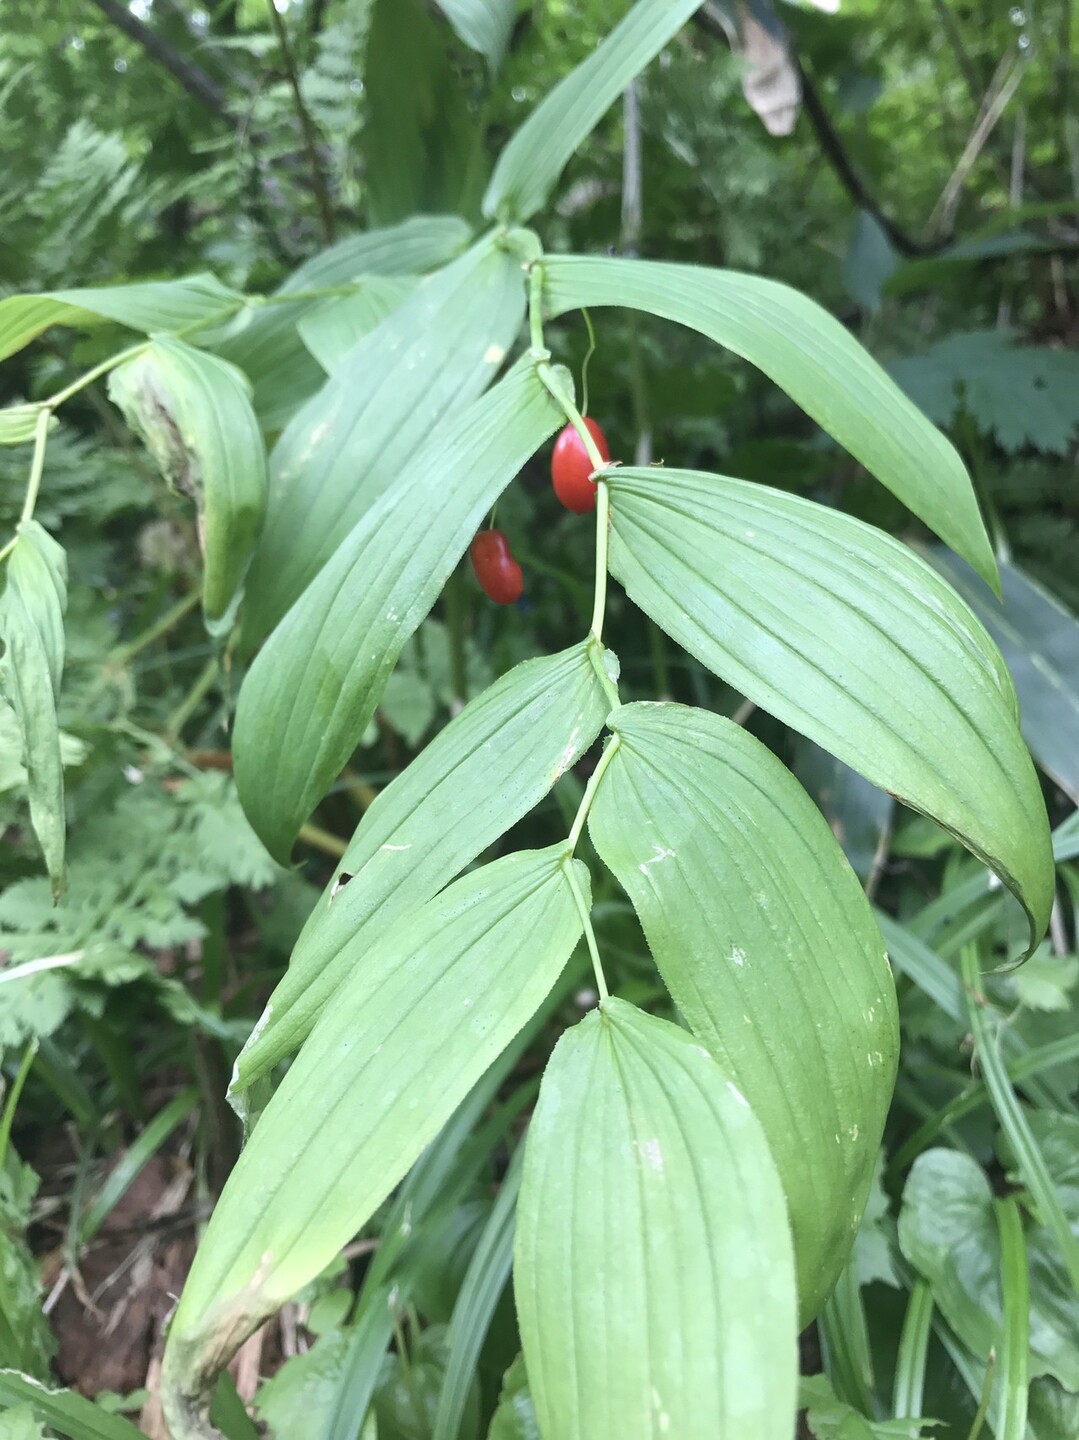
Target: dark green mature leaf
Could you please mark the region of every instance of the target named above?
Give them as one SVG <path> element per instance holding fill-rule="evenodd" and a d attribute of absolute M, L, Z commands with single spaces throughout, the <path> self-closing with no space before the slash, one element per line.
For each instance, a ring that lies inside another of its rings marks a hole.
<path fill-rule="evenodd" d="M 637 0 L 625 17 L 596 48 L 593 54 L 556 85 L 523 123 L 501 153 L 482 203 L 484 214 L 522 224 L 545 205 L 567 163 L 613 103 L 697 9 L 701 0 Z"/>
<path fill-rule="evenodd" d="M 297 326 L 328 302 L 322 292 L 348 286 L 369 275 L 391 276 L 423 273 L 451 260 L 467 245 L 471 230 L 465 221 L 455 216 L 415 216 L 398 225 L 350 236 L 305 262 L 272 294 L 272 304 L 247 310 L 242 323 L 215 344 L 216 351 L 245 371 L 253 383 L 255 410 L 267 431 L 279 430 L 324 383 L 325 372 L 312 358 L 297 332 Z M 302 297 L 285 302 L 285 296 Z"/>
<path fill-rule="evenodd" d="M 1079 619 L 1015 565 L 1007 561 L 1000 562 L 1003 604 L 989 595 L 966 565 L 936 548 L 927 557 L 968 602 L 1000 648 L 1016 686 L 1020 701 L 1022 732 L 1039 766 L 1075 801 L 1079 804 Z"/>
<path fill-rule="evenodd" d="M 738 1084 L 761 1124 L 784 1185 L 794 1238 L 802 1323 L 816 1315 L 848 1257 L 869 1192 L 895 1076 L 899 1040 L 895 993 L 881 938 L 862 890 L 823 818 L 791 775 L 764 745 L 721 716 L 671 703 L 616 708 L 607 721 L 620 743 L 596 793 L 588 824 L 596 849 L 631 897 L 662 976 L 691 1029 Z"/>
<path fill-rule="evenodd" d="M 608 472 L 612 493 L 611 569 L 634 600 L 691 653 L 749 697 L 909 805 L 931 816 L 997 872 L 1029 912 L 1032 947 L 1047 925 L 1054 885 L 1048 826 L 1037 777 L 1019 732 L 1015 691 L 1001 657 L 975 616 L 930 566 L 901 544 L 859 521 L 794 496 L 736 480 L 696 472 L 624 468 Z"/>
<path fill-rule="evenodd" d="M 548 1065 L 529 1135 L 517 1219 L 515 1291 L 528 1376 L 541 1433 L 552 1440 L 649 1440 L 667 1434 L 680 1440 L 774 1440 L 793 1433 L 797 1374 L 795 1281 L 790 1238 L 780 1182 L 759 1125 L 740 1092 L 710 1057 L 683 1031 L 614 998 L 562 1036 Z"/>
<path fill-rule="evenodd" d="M 554 984 L 581 932 L 581 922 L 564 867 L 574 865 L 580 885 L 588 886 L 585 867 L 568 859 L 564 845 L 517 854 L 472 872 L 382 934 L 353 972 L 278 1089 L 227 1182 L 197 1254 L 169 1334 L 163 1382 L 167 1415 L 188 1414 L 228 1356 L 266 1316 L 322 1270 L 395 1186 L 479 1078 L 534 1013 Z"/>
<path fill-rule="evenodd" d="M 63 769 L 57 711 L 64 657 L 64 615 L 67 599 L 67 564 L 63 548 L 33 519 L 18 524 L 16 544 L 8 559 L 7 584 L 0 602 L 0 635 L 6 648 L 0 666 L 0 684 L 18 721 L 27 780 L 31 818 L 52 883 L 54 898 L 64 889 L 65 821 Z"/>
<path fill-rule="evenodd" d="M 53 324 L 87 329 L 108 320 L 144 333 L 168 332 L 211 324 L 233 314 L 243 303 L 243 297 L 222 285 L 213 275 L 205 274 L 187 278 L 97 289 L 73 289 L 34 295 L 16 295 L 0 301 L 0 360 L 16 352 Z"/>
<path fill-rule="evenodd" d="M 249 647 L 264 638 L 317 575 L 346 536 L 387 490 L 403 486 L 402 472 L 441 420 L 456 415 L 494 380 L 520 325 L 525 303 L 520 255 L 516 246 L 491 235 L 422 286 L 351 352 L 329 381 L 289 425 L 273 451 L 267 521 L 250 578 L 243 636 Z M 415 527 L 426 513 L 419 507 L 413 513 Z"/>
<path fill-rule="evenodd" d="M 505 56 L 518 8 L 516 0 L 436 0 L 462 41 L 484 56 L 492 74 L 497 72 Z"/>
<path fill-rule="evenodd" d="M 143 1433 L 121 1416 L 110 1413 L 74 1391 L 49 1389 L 35 1380 L 14 1370 L 0 1370 L 0 1409 L 26 1404 L 53 1429 L 70 1440 L 144 1440 Z"/>
<path fill-rule="evenodd" d="M 996 566 L 966 469 L 953 446 L 927 420 L 855 339 L 819 305 L 788 286 L 754 276 L 683 265 L 607 258 L 550 257 L 544 260 L 545 299 L 555 314 L 579 307 L 630 306 L 693 328 L 756 365 L 992 585 L 998 584 Z"/>
<path fill-rule="evenodd" d="M 518 469 L 563 420 L 562 413 L 536 375 L 530 361 L 524 360 L 489 394 L 445 421 L 414 457 L 395 485 L 356 527 L 274 633 L 254 663 L 240 691 L 234 733 L 236 779 L 242 801 L 253 826 L 273 854 L 286 857 L 297 831 L 334 779 L 364 732 L 402 647 L 428 611 L 487 511 Z M 276 757 L 268 775 L 265 756 Z"/>
<path fill-rule="evenodd" d="M 1003 1314 L 1000 1239 L 995 1218 L 993 1193 L 986 1177 L 974 1160 L 958 1152 L 934 1148 L 917 1157 L 907 1181 L 898 1225 L 899 1243 L 908 1261 L 931 1283 L 935 1302 L 959 1339 L 983 1361 L 1000 1341 Z M 1052 1375 L 1071 1391 L 1079 1390 L 1079 1298 L 1069 1284 L 1051 1234 L 1041 1225 L 1031 1225 L 1026 1232 L 1030 1275 L 1030 1316 L 1031 1376 Z"/>
<path fill-rule="evenodd" d="M 134 430 L 141 436 L 170 486 L 194 501 L 198 514 L 199 538 L 204 560 L 203 609 L 207 627 L 214 636 L 226 634 L 231 627 L 265 511 L 267 490 L 266 455 L 244 375 L 228 362 L 175 340 L 158 339 L 110 374 L 108 392 Z"/>
<path fill-rule="evenodd" d="M 297 327 L 303 343 L 327 373 L 332 374 L 338 370 L 357 343 L 378 326 L 415 288 L 419 278 L 415 276 L 367 276 L 358 281 L 355 294 L 324 301 L 300 320 Z"/>
<path fill-rule="evenodd" d="M 380 931 L 403 914 L 421 905 L 531 809 L 597 737 L 609 706 L 584 642 L 555 656 L 533 659 L 515 668 L 470 703 L 376 799 L 366 813 L 341 862 L 338 875 L 351 877 L 345 885 L 328 885 L 298 941 L 289 966 L 236 1064 L 229 1096 L 243 1108 L 241 1093 L 301 1044 L 319 1016 Z"/>

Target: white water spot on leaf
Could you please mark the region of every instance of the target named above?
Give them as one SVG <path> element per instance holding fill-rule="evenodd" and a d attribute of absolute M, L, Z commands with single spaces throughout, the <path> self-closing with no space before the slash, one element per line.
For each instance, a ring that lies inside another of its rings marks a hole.
<path fill-rule="evenodd" d="M 576 742 L 582 726 L 578 725 L 573 730 L 555 768 L 552 778 L 552 784 L 558 780 L 569 768 L 572 763 L 577 752 Z"/>
<path fill-rule="evenodd" d="M 488 348 L 484 355 L 484 362 L 493 365 L 500 364 L 504 358 L 506 353 L 504 348 L 498 344 L 492 343 Z"/>
<path fill-rule="evenodd" d="M 638 1142 L 638 1147 L 642 1155 L 649 1166 L 654 1172 L 662 1174 L 664 1170 L 664 1161 L 659 1139 L 653 1138 Z"/>
<path fill-rule="evenodd" d="M 732 964 L 739 968 L 743 967 L 746 962 L 746 952 L 740 947 L 735 946 L 732 950 L 729 957 Z"/>
<path fill-rule="evenodd" d="M 848 1132 L 849 1137 L 852 1142 L 856 1142 L 858 1140 L 860 1129 L 858 1125 L 854 1124 Z"/>
<path fill-rule="evenodd" d="M 735 1100 L 742 1106 L 746 1108 L 750 1108 L 748 1102 L 740 1090 L 731 1080 L 726 1081 L 727 1088 Z"/>
<path fill-rule="evenodd" d="M 654 845 L 654 855 L 647 861 L 640 863 L 638 868 L 642 874 L 647 874 L 648 869 L 651 865 L 659 863 L 668 858 L 676 858 L 676 852 L 672 849 L 658 845 Z"/>
<path fill-rule="evenodd" d="M 873 1051 L 868 1054 L 867 1058 L 870 1068 L 876 1068 L 883 1064 L 884 1057 L 882 1053 L 878 1051 Z"/>
<path fill-rule="evenodd" d="M 407 851 L 412 848 L 412 842 L 399 845 L 388 843 L 382 845 L 379 850 L 393 852 L 402 852 Z"/>

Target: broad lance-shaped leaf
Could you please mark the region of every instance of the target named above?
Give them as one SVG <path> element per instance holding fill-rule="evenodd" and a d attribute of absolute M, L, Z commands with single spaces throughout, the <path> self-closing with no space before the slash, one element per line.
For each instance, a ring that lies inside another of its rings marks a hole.
<path fill-rule="evenodd" d="M 334 780 L 364 732 L 403 645 L 424 618 L 493 502 L 521 467 L 564 418 L 526 356 L 489 394 L 443 422 L 380 502 L 363 518 L 269 639 L 249 671 L 239 694 L 233 742 L 236 778 L 241 800 L 256 832 L 274 855 L 286 860 L 297 831 Z"/>
<path fill-rule="evenodd" d="M 760 1126 L 737 1087 L 685 1031 L 612 998 L 561 1037 L 548 1064 L 529 1134 L 517 1214 L 515 1293 L 529 1383 L 543 1440 L 779 1440 L 794 1432 L 797 1378 L 795 1285 L 791 1241 L 781 1185 Z"/>
<path fill-rule="evenodd" d="M 634 600 L 679 643 L 744 694 L 910 806 L 932 817 L 996 871 L 1029 912 L 1032 948 L 1048 923 L 1055 882 L 1042 792 L 1018 727 L 1015 689 L 998 652 L 976 617 L 934 570 L 902 544 L 861 522 L 801 498 L 751 483 L 697 472 L 624 468 L 608 472 L 612 493 L 611 570 Z"/>
<path fill-rule="evenodd" d="M 67 567 L 64 549 L 33 519 L 18 524 L 16 543 L 7 561 L 6 587 L 0 602 L 0 634 L 5 650 L 0 665 L 0 687 L 12 706 L 18 722 L 27 777 L 31 818 L 56 895 L 64 886 L 65 820 L 63 772 L 57 710 L 65 649 L 63 617 L 67 599 Z"/>
<path fill-rule="evenodd" d="M 16 295 L 0 301 L 0 361 L 23 347 L 53 324 L 87 329 L 108 320 L 142 333 L 170 332 L 203 324 L 208 326 L 232 314 L 242 306 L 244 297 L 222 285 L 213 275 L 205 274 L 182 279 L 141 283 L 126 286 L 64 290 L 32 295 Z"/>
<path fill-rule="evenodd" d="M 700 0 L 637 0 L 626 16 L 596 48 L 592 54 L 554 87 L 523 123 L 501 153 L 483 201 L 483 214 L 522 224 L 545 205 L 564 168 L 606 112 L 627 87 L 699 8 Z"/>
<path fill-rule="evenodd" d="M 324 384 L 325 371 L 313 358 L 297 332 L 302 321 L 330 301 L 324 292 L 347 287 L 367 275 L 387 276 L 424 273 L 449 261 L 464 249 L 471 233 L 465 221 L 452 216 L 416 216 L 399 225 L 347 237 L 303 263 L 270 297 L 271 303 L 248 308 L 241 319 L 214 346 L 218 353 L 245 371 L 253 385 L 256 414 L 267 431 L 279 431 L 299 408 Z"/>
<path fill-rule="evenodd" d="M 268 516 L 250 578 L 244 617 L 244 641 L 249 647 L 264 637 L 308 586 L 347 535 L 384 492 L 401 484 L 401 473 L 438 424 L 481 394 L 495 377 L 520 326 L 525 306 L 520 248 L 490 236 L 414 292 L 351 352 L 329 381 L 290 423 L 272 453 Z"/>
<path fill-rule="evenodd" d="M 587 893 L 587 870 L 568 858 L 563 845 L 516 854 L 472 872 L 382 934 L 354 969 L 275 1094 L 224 1188 L 197 1253 L 169 1332 L 162 1380 L 166 1409 L 178 1438 L 187 1435 L 214 1377 L 245 1337 L 301 1287 L 315 1278 L 374 1212 L 494 1060 L 532 1016 L 556 981 L 581 933 L 581 921 L 564 869 L 571 864 Z"/>
<path fill-rule="evenodd" d="M 500 67 L 510 40 L 517 11 L 516 0 L 437 0 L 438 4 L 463 42 L 484 56 L 492 73 L 496 73 Z"/>
<path fill-rule="evenodd" d="M 534 659 L 517 666 L 471 702 L 373 802 L 296 944 L 290 964 L 236 1063 L 229 1097 L 243 1109 L 242 1093 L 305 1040 L 319 1015 L 386 926 L 427 900 L 535 806 L 596 738 L 610 707 L 583 642 L 557 655 Z"/>
<path fill-rule="evenodd" d="M 355 294 L 324 301 L 299 321 L 297 328 L 303 343 L 330 376 L 339 369 L 357 343 L 373 330 L 412 293 L 419 281 L 418 276 L 381 276 L 373 275 L 360 278 Z"/>
<path fill-rule="evenodd" d="M 197 507 L 199 538 L 204 560 L 203 609 L 209 633 L 219 637 L 230 629 L 266 507 L 266 454 L 243 374 L 226 361 L 175 340 L 157 339 L 138 355 L 111 373 L 108 393 L 146 444 L 170 486 L 192 499 Z"/>
<path fill-rule="evenodd" d="M 794 1238 L 803 1324 L 815 1315 L 834 1284 L 852 1245 L 867 1197 L 895 1078 L 898 1032 L 895 992 L 881 939 L 862 889 L 825 821 L 793 777 L 767 748 L 726 719 L 680 704 L 633 704 L 613 710 L 608 722 L 620 742 L 596 793 L 588 824 L 597 851 L 631 897 L 664 980 L 690 1027 L 742 1090 L 760 1123 L 784 1185 Z"/>
<path fill-rule="evenodd" d="M 786 286 L 760 277 L 701 267 L 622 259 L 554 256 L 544 258 L 545 300 L 554 315 L 578 307 L 629 306 L 691 327 L 757 366 L 995 588 L 999 585 L 996 565 L 967 472 L 956 450 L 836 319 L 811 299 Z"/>

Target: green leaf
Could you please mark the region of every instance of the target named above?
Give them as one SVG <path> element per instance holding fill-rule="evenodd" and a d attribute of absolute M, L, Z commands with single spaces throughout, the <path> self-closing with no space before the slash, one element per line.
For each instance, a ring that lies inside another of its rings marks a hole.
<path fill-rule="evenodd" d="M 677 33 L 698 7 L 701 0 L 639 0 L 587 59 L 554 87 L 523 123 L 500 154 L 483 201 L 483 214 L 522 223 L 544 207 L 569 160 L 630 83 Z"/>
<path fill-rule="evenodd" d="M 607 473 L 612 493 L 611 569 L 635 601 L 692 654 L 750 698 L 910 806 L 936 820 L 1002 877 L 1030 917 L 1031 949 L 1047 926 L 1055 887 L 1048 827 L 1039 783 L 1019 732 L 1015 690 L 999 653 L 971 611 L 926 563 L 899 542 L 858 521 L 795 496 L 732 479 L 688 471 L 620 469 Z"/>
<path fill-rule="evenodd" d="M 1018 567 L 1007 561 L 1000 562 L 1003 602 L 991 597 L 966 565 L 936 548 L 926 556 L 968 603 L 999 647 L 1014 679 L 1020 702 L 1022 731 L 1039 766 L 1075 801 L 1079 804 L 1079 619 Z"/>
<path fill-rule="evenodd" d="M 204 560 L 203 609 L 208 630 L 216 637 L 230 630 L 265 512 L 267 487 L 265 450 L 244 377 L 232 364 L 176 340 L 157 340 L 110 374 L 108 392 L 131 426 L 140 435 L 170 486 L 194 501 L 198 515 L 199 538 Z"/>
<path fill-rule="evenodd" d="M 491 393 L 446 420 L 418 451 L 393 488 L 362 519 L 276 630 L 253 664 L 240 691 L 234 730 L 235 777 L 248 818 L 272 854 L 286 858 L 298 829 L 327 790 L 363 734 L 403 645 L 424 618 L 491 505 L 525 462 L 562 421 L 562 414 L 526 357 Z M 271 775 L 266 774 L 266 755 L 275 756 Z"/>
<path fill-rule="evenodd" d="M 468 46 L 484 56 L 492 76 L 498 71 L 505 56 L 512 32 L 517 10 L 516 0 L 437 0 L 439 7 L 449 20 L 461 40 Z"/>
<path fill-rule="evenodd" d="M 299 325 L 327 302 L 319 292 L 353 284 L 371 275 L 391 276 L 425 272 L 451 260 L 468 242 L 470 231 L 464 220 L 449 216 L 415 216 L 399 225 L 350 236 L 305 262 L 270 296 L 273 303 L 248 309 L 236 327 L 214 345 L 219 353 L 242 369 L 253 383 L 255 411 L 266 430 L 280 430 L 297 410 L 323 385 L 326 376 L 297 333 Z"/>
<path fill-rule="evenodd" d="M 469 215 L 476 211 L 486 165 L 481 130 L 469 107 L 467 91 L 444 32 L 422 0 L 375 0 L 366 49 L 365 117 L 361 140 L 365 161 L 366 206 L 376 224 L 392 223 L 417 212 L 454 212 Z"/>
<path fill-rule="evenodd" d="M 38 419 L 42 406 L 33 402 L 0 409 L 0 445 L 13 445 L 22 444 L 33 440 L 37 429 Z M 50 429 L 58 423 L 55 417 L 51 417 L 49 423 Z"/>
<path fill-rule="evenodd" d="M 6 1408 L 24 1404 L 30 1406 L 34 1413 L 59 1434 L 71 1440 L 143 1440 L 142 1432 L 120 1415 L 112 1414 L 72 1390 L 52 1390 L 13 1369 L 0 1370 L 0 1407 Z"/>
<path fill-rule="evenodd" d="M 273 451 L 267 520 L 250 578 L 244 618 L 244 642 L 249 648 L 267 635 L 333 555 L 338 546 L 385 492 L 402 489 L 404 471 L 441 421 L 455 419 L 494 379 L 520 326 L 524 305 L 521 263 L 515 249 L 490 236 L 421 287 L 353 350 L 327 383 L 289 425 Z M 413 511 L 413 529 L 425 511 Z"/>
<path fill-rule="evenodd" d="M 910 1440 L 940 1423 L 931 1420 L 905 1418 L 898 1421 L 872 1422 L 844 1401 L 838 1398 L 827 1375 L 819 1374 L 801 1378 L 799 1385 L 799 1407 L 807 1410 L 806 1423 L 809 1434 L 819 1440 L 893 1440 Z"/>
<path fill-rule="evenodd" d="M 506 674 L 468 705 L 372 803 L 347 849 L 333 884 L 327 887 L 298 940 L 289 966 L 236 1063 L 229 1097 L 236 1103 L 241 1093 L 300 1045 L 377 934 L 402 915 L 419 907 L 534 807 L 598 735 L 609 705 L 583 642 L 559 654 L 527 661 Z"/>
<path fill-rule="evenodd" d="M 528 1376 L 541 1434 L 561 1440 L 655 1438 L 771 1440 L 793 1433 L 797 1374 L 795 1282 L 790 1237 L 781 1187 L 761 1129 L 734 1083 L 684 1031 L 612 998 L 561 1037 L 548 1064 L 528 1139 L 517 1221 L 515 1292 Z"/>
<path fill-rule="evenodd" d="M 585 867 L 568 860 L 563 845 L 514 855 L 471 873 L 389 929 L 368 949 L 288 1072 L 231 1173 L 200 1245 L 169 1334 L 162 1376 L 167 1415 L 174 1420 L 202 1404 L 212 1375 L 263 1319 L 324 1268 L 370 1216 L 553 987 L 581 932 L 581 921 L 563 867 L 571 863 L 586 886 Z"/>
<path fill-rule="evenodd" d="M 359 341 L 377 327 L 417 287 L 417 276 L 369 276 L 360 280 L 355 294 L 322 302 L 300 320 L 297 326 L 302 342 L 328 374 L 336 372 Z"/>
<path fill-rule="evenodd" d="M 967 472 L 952 444 L 936 430 L 851 335 L 819 305 L 791 288 L 760 277 L 690 266 L 608 258 L 550 257 L 544 259 L 545 299 L 555 315 L 576 307 L 630 306 L 690 327 L 756 365 L 992 585 L 998 584 L 996 566 Z"/>
<path fill-rule="evenodd" d="M 63 770 L 57 712 L 64 658 L 64 615 L 67 599 L 67 564 L 63 548 L 33 519 L 19 523 L 16 544 L 8 559 L 7 584 L 0 602 L 0 633 L 6 650 L 0 665 L 0 683 L 18 720 L 27 779 L 31 818 L 52 883 L 54 899 L 65 885 L 65 819 Z"/>
<path fill-rule="evenodd" d="M 1001 1419 L 997 1433 L 1001 1440 L 1026 1440 L 1028 1397 L 1029 1290 L 1028 1259 L 1020 1212 L 1014 1196 L 994 1201 L 1002 1259 L 1001 1275 L 1004 1314 L 1001 1344 L 999 1350 L 1000 1369 L 997 1382 L 1003 1401 Z"/>
<path fill-rule="evenodd" d="M 223 286 L 213 275 L 205 274 L 171 281 L 149 282 L 109 288 L 64 290 L 34 295 L 16 295 L 0 301 L 0 361 L 19 350 L 52 324 L 87 329 L 108 320 L 143 333 L 171 332 L 213 323 L 233 313 L 243 304 L 243 296 Z"/>
<path fill-rule="evenodd" d="M 498 1406 L 492 1419 L 486 1440 L 541 1440 L 536 1420 L 534 1407 L 528 1387 L 523 1357 L 519 1355 L 505 1373 Z"/>
<path fill-rule="evenodd" d="M 636 704 L 617 708 L 607 721 L 620 742 L 593 800 L 588 829 L 598 852 L 630 895 L 665 983 L 693 1032 L 743 1091 L 764 1132 L 783 1183 L 794 1237 L 802 1323 L 816 1315 L 850 1252 L 870 1187 L 894 1082 L 898 1050 L 897 1002 L 882 942 L 864 894 L 821 815 L 784 766 L 761 743 L 724 718 L 677 704 Z"/>
<path fill-rule="evenodd" d="M 899 1244 L 907 1259 L 931 1284 L 936 1305 L 961 1341 L 983 1361 L 1001 1341 L 1003 1314 L 1001 1250 L 992 1190 L 980 1167 L 968 1155 L 935 1148 L 917 1157 L 906 1182 L 898 1225 Z M 1061 1267 L 1052 1237 L 1043 1226 L 1030 1226 L 1026 1234 L 1030 1273 L 1030 1376 L 1052 1375 L 1069 1390 L 1079 1390 L 1079 1349 L 1074 1342 L 1079 1330 L 1079 1300 Z"/>

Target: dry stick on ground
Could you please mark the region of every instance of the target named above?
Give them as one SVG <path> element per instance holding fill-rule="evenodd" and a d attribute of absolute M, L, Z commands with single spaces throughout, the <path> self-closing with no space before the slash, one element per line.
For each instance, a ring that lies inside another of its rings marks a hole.
<path fill-rule="evenodd" d="M 1003 57 L 995 73 L 966 146 L 927 223 L 926 230 L 930 235 L 935 231 L 950 231 L 953 224 L 961 190 L 988 139 L 1022 80 L 1027 65 L 1013 54 Z"/>

